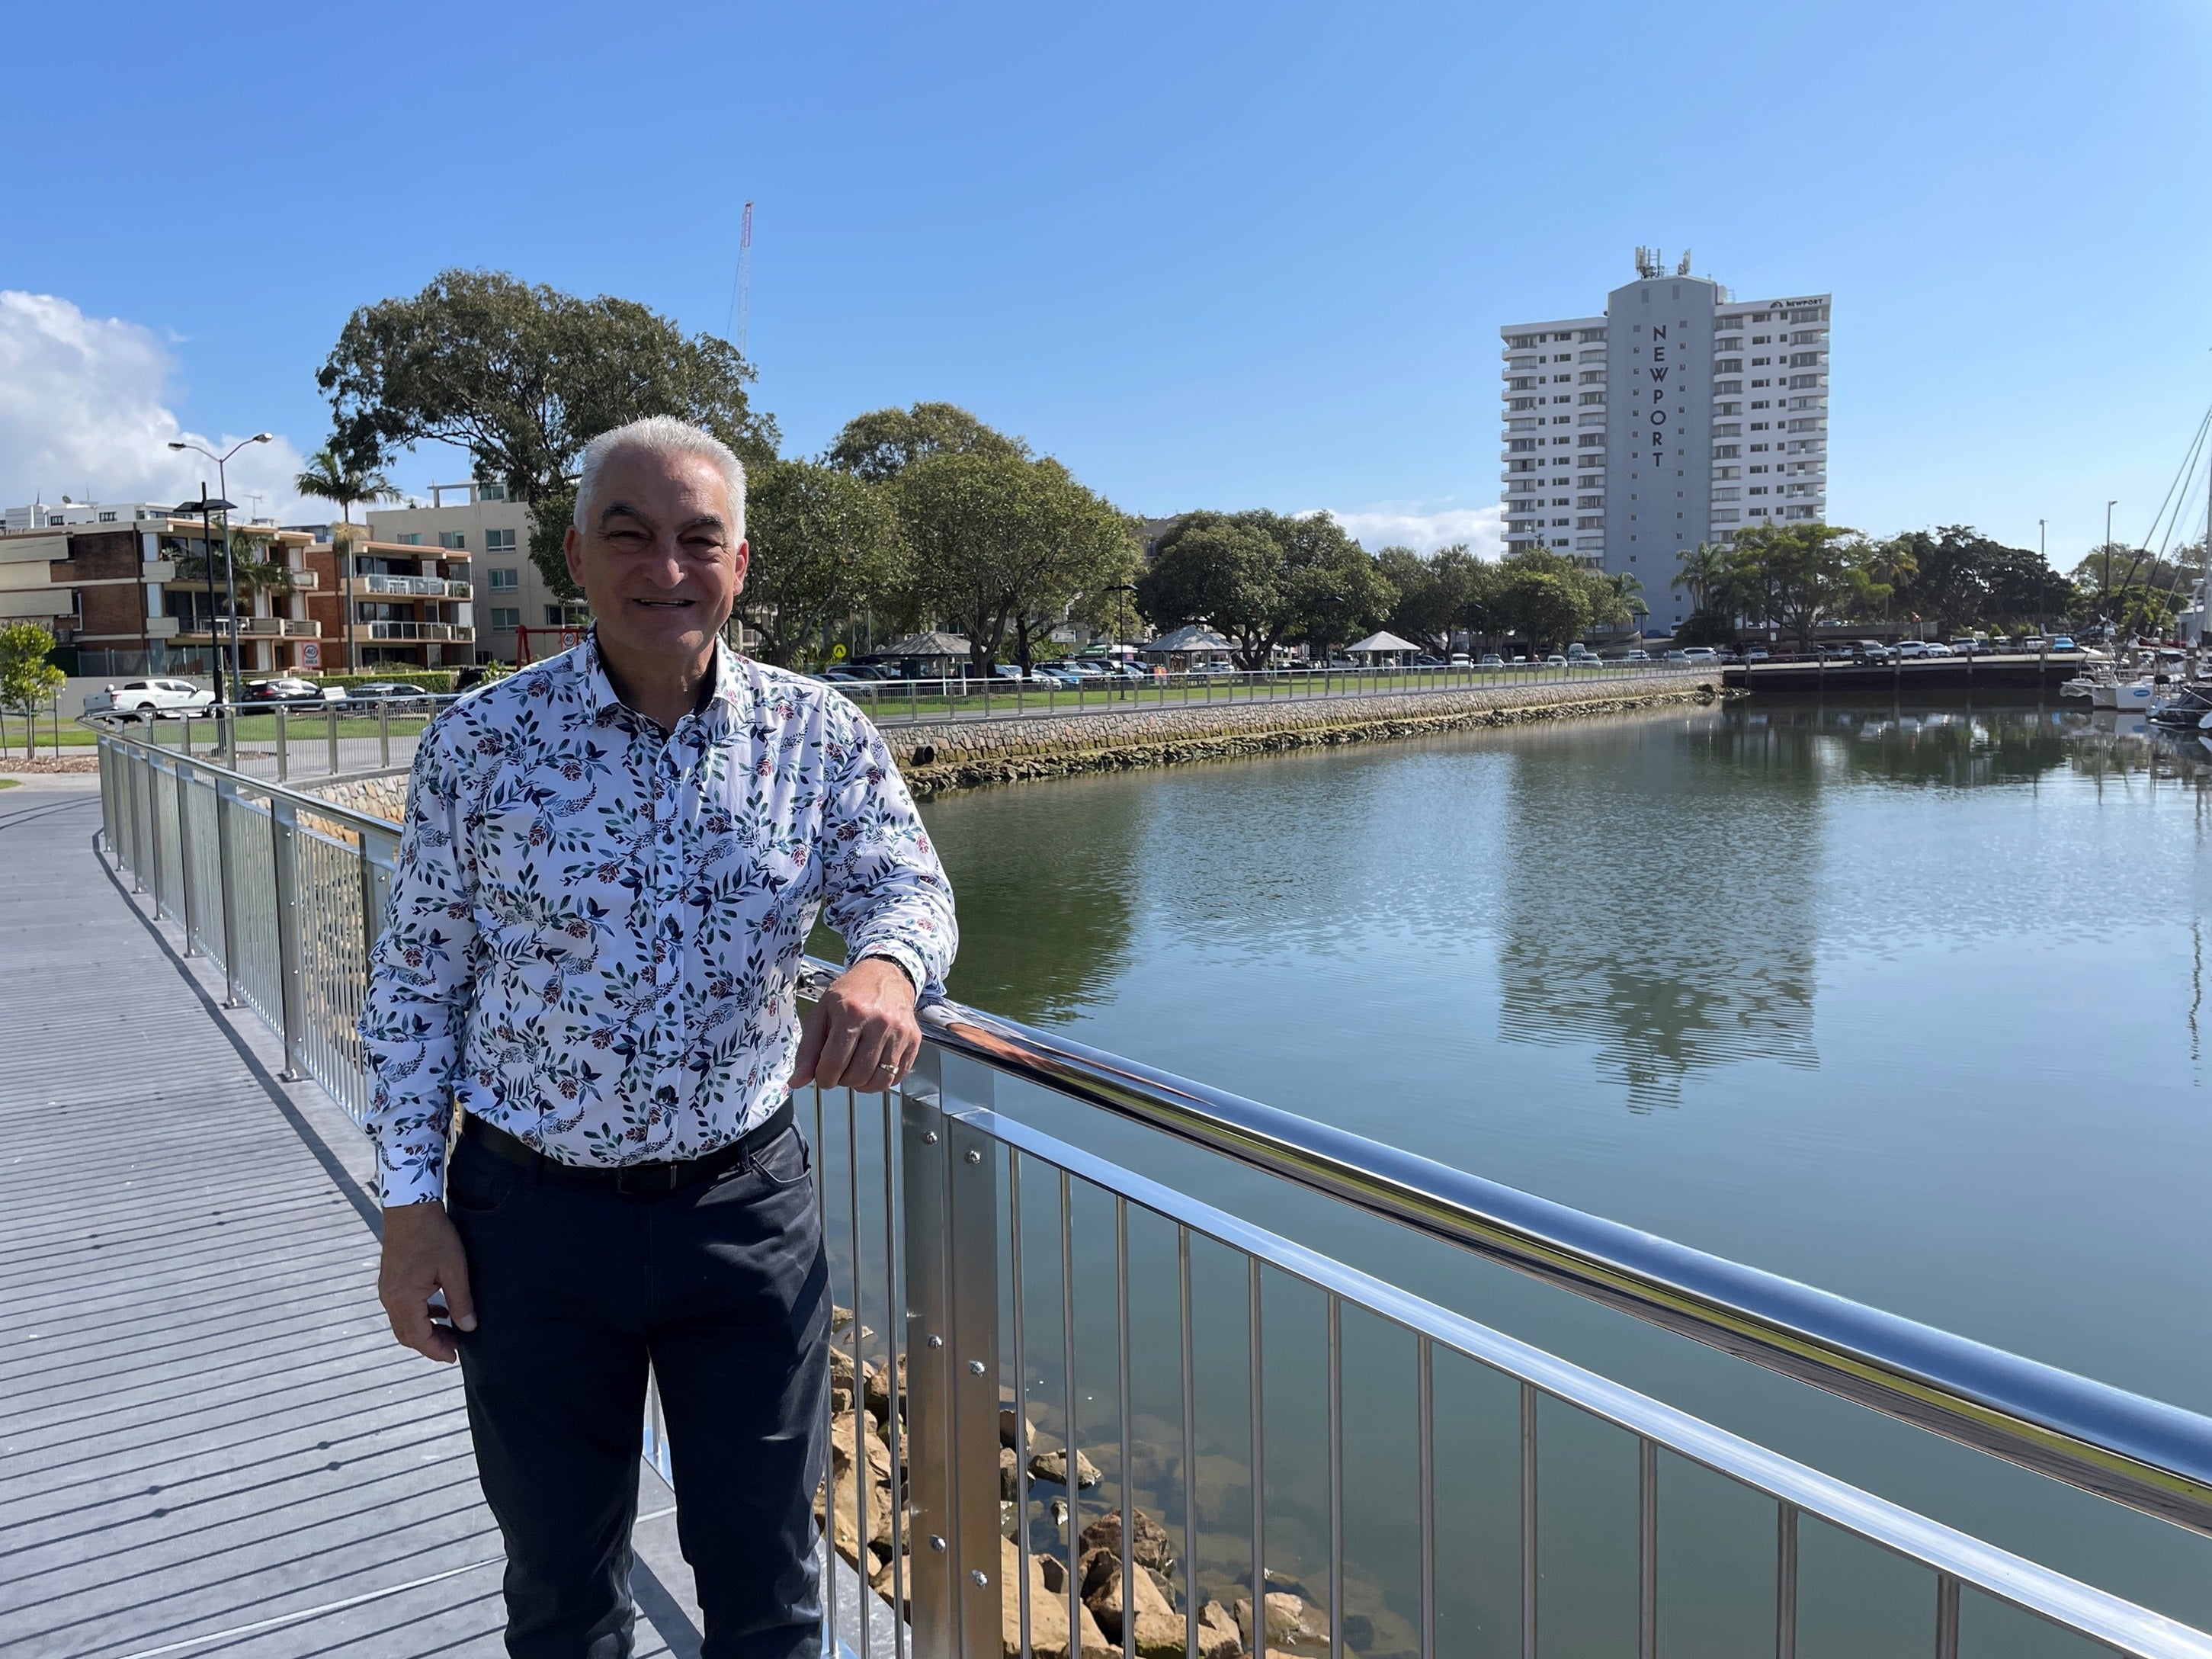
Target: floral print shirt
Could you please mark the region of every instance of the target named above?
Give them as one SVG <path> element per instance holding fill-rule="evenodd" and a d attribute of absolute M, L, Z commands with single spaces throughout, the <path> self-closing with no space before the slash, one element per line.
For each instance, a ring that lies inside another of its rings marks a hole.
<path fill-rule="evenodd" d="M 602 1166 L 694 1158 L 730 1143 L 769 1116 L 785 1097 L 797 1049 L 795 975 L 817 909 L 845 937 L 848 961 L 878 956 L 900 965 L 923 995 L 939 995 L 957 943 L 951 890 L 881 737 L 854 705 L 823 685 L 718 648 L 714 687 L 670 734 L 618 701 L 590 641 L 453 704 L 422 733 L 414 763 L 387 925 L 372 954 L 369 988 L 359 1025 L 374 1085 L 367 1117 L 387 1206 L 439 1198 L 453 1102 L 561 1162 Z"/>

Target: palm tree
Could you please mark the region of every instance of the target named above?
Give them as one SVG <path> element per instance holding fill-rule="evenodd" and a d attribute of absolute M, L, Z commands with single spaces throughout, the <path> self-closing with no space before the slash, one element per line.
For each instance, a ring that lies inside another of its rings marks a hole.
<path fill-rule="evenodd" d="M 1632 620 L 1638 616 L 1649 616 L 1650 608 L 1644 597 L 1644 586 L 1638 575 L 1629 571 L 1602 572 L 1601 579 L 1620 606 L 1621 613 Z"/>
<path fill-rule="evenodd" d="M 307 468 L 296 477 L 294 486 L 303 496 L 326 501 L 341 507 L 343 533 L 332 538 L 337 543 L 343 583 L 343 629 L 349 675 L 356 671 L 354 623 L 352 546 L 356 539 L 349 515 L 352 505 L 397 499 L 400 492 L 380 469 L 342 461 L 332 446 L 325 445 L 311 457 Z"/>
<path fill-rule="evenodd" d="M 1670 588 L 1688 592 L 1697 611 L 1706 611 L 1729 575 L 1728 550 L 1703 541 L 1696 548 L 1679 551 L 1680 568 L 1670 582 Z"/>

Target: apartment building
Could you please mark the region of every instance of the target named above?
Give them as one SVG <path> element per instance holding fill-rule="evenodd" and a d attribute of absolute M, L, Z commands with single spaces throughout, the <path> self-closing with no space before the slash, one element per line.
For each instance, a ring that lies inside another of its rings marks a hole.
<path fill-rule="evenodd" d="M 1504 327 L 1502 478 L 1508 552 L 1544 545 L 1591 568 L 1637 575 L 1651 612 L 1644 630 L 1663 634 L 1688 618 L 1688 598 L 1671 586 L 1680 552 L 1705 542 L 1726 543 L 1747 525 L 1826 518 L 1830 295 L 1741 302 L 1712 279 L 1688 275 L 1688 256 L 1670 273 L 1655 250 L 1637 250 L 1637 280 L 1609 293 L 1603 313 Z"/>
<path fill-rule="evenodd" d="M 431 485 L 431 505 L 372 508 L 367 515 L 372 544 L 359 550 L 362 558 L 390 561 L 398 556 L 391 549 L 419 550 L 469 563 L 474 572 L 470 605 L 459 608 L 451 620 L 469 628 L 466 642 L 474 654 L 464 659 L 458 649 L 450 650 L 447 660 L 520 660 L 521 630 L 556 630 L 583 626 L 589 614 L 580 602 L 564 602 L 550 589 L 529 556 L 530 509 L 496 483 L 472 483 Z M 562 648 L 557 637 L 529 640 L 530 656 L 536 659 Z M 357 594 L 356 599 L 393 606 L 403 599 L 401 593 Z M 395 623 L 408 620 L 394 612 L 375 618 Z M 388 638 L 368 643 L 390 646 L 398 641 Z M 464 642 L 456 636 L 445 642 L 451 647 Z"/>
<path fill-rule="evenodd" d="M 229 636 L 229 589 L 222 574 L 222 538 L 218 526 L 210 560 L 201 522 L 146 503 L 65 503 L 61 507 L 9 508 L 0 514 L 0 620 L 40 621 L 75 653 L 74 672 L 90 676 L 210 672 Z M 308 611 L 309 598 L 322 580 L 312 561 L 313 534 L 258 523 L 250 527 L 261 545 L 257 580 L 237 586 L 240 669 L 248 675 L 319 666 L 322 626 Z"/>

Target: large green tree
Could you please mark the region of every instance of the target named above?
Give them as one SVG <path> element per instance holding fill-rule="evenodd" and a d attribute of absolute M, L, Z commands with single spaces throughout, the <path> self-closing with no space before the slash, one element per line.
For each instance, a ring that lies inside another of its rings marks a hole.
<path fill-rule="evenodd" d="M 801 461 L 780 461 L 754 471 L 749 478 L 746 529 L 750 560 L 738 611 L 761 635 L 763 659 L 788 668 L 826 633 L 901 586 L 905 576 L 904 542 L 895 507 L 885 490 L 844 471 Z"/>
<path fill-rule="evenodd" d="M 1425 557 L 1405 547 L 1385 548 L 1374 556 L 1376 567 L 1396 591 L 1397 598 L 1384 623 L 1389 630 L 1441 655 L 1448 650 L 1453 631 L 1469 627 L 1469 614 L 1477 606 L 1487 579 L 1486 568 L 1463 544 L 1456 544 Z"/>
<path fill-rule="evenodd" d="M 1809 521 L 1749 526 L 1737 534 L 1732 549 L 1729 589 L 1738 612 L 1775 625 L 1796 636 L 1800 650 L 1809 651 L 1818 624 L 1877 609 L 1888 597 L 1888 589 L 1869 574 L 1869 546 L 1860 533 L 1848 528 Z"/>
<path fill-rule="evenodd" d="M 334 409 L 333 447 L 345 466 L 370 470 L 395 449 L 434 441 L 466 449 L 479 478 L 500 481 L 532 511 L 532 557 L 556 594 L 574 596 L 560 545 L 573 495 L 572 477 L 585 445 L 601 431 L 648 415 L 672 415 L 714 432 L 753 467 L 774 461 L 778 439 L 774 419 L 751 407 L 746 389 L 756 372 L 726 340 L 691 334 L 641 304 L 604 295 L 587 300 L 493 271 L 447 270 L 414 296 L 386 300 L 354 312 L 317 379 Z"/>
<path fill-rule="evenodd" d="M 908 465 L 898 475 L 895 495 L 911 557 L 909 586 L 918 609 L 956 625 L 969 641 L 971 671 L 987 675 L 1014 629 L 1022 651 L 1029 649 L 1031 623 L 1125 580 L 1135 556 L 1129 521 L 1053 460 L 968 451 L 931 454 Z"/>
<path fill-rule="evenodd" d="M 1001 459 L 1028 459 L 1032 453 L 1024 441 L 992 429 L 967 410 L 946 402 L 920 402 L 905 410 L 891 407 L 866 412 L 850 420 L 832 441 L 823 459 L 826 465 L 876 483 L 891 483 L 916 462 L 939 454 L 971 454 Z"/>
<path fill-rule="evenodd" d="M 1571 574 L 1523 559 L 1509 560 L 1498 601 L 1498 614 L 1509 631 L 1522 636 L 1534 650 L 1553 649 L 1579 637 L 1591 625 L 1592 613 L 1589 590 Z"/>
<path fill-rule="evenodd" d="M 1236 643 L 1238 665 L 1249 671 L 1267 667 L 1274 647 L 1292 623 L 1283 548 L 1251 515 L 1199 512 L 1186 515 L 1161 538 L 1148 568 L 1135 583 L 1137 609 L 1161 633 L 1193 623 L 1206 625 Z"/>

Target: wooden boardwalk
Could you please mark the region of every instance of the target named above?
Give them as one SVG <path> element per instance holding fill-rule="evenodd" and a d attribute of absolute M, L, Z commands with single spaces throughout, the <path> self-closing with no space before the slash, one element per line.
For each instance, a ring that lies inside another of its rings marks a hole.
<path fill-rule="evenodd" d="M 0 1040 L 0 1653 L 31 1659 L 154 1659 L 155 1655 L 489 1656 L 501 1654 L 501 1543 L 478 1493 L 457 1376 L 395 1346 L 373 1293 L 375 1208 L 363 1183 L 368 1157 L 357 1130 L 313 1085 L 278 1083 L 271 1042 L 250 1014 L 224 1015 L 219 981 L 184 960 L 175 928 L 154 925 L 93 852 L 99 799 L 89 779 L 68 777 L 0 792 L 0 956 L 8 985 Z M 646 1469 L 638 1533 L 639 1656 L 697 1653 L 697 1613 L 674 1539 L 668 1490 Z"/>

